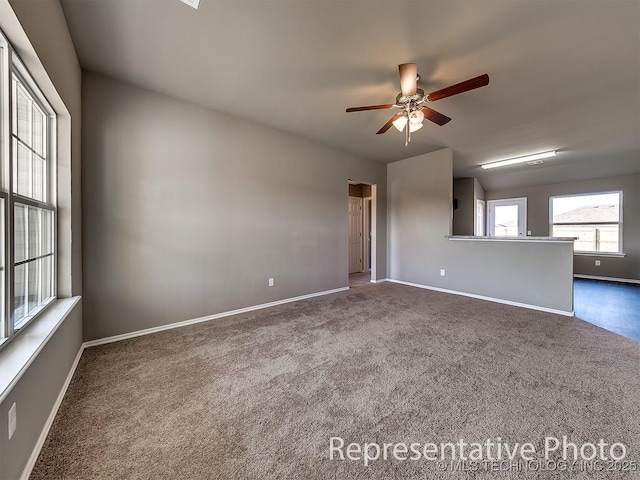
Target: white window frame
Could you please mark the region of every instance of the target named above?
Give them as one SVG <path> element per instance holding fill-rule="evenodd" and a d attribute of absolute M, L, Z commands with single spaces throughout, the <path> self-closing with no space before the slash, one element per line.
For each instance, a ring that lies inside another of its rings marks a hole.
<path fill-rule="evenodd" d="M 0 237 L 0 273 L 4 286 L 0 303 L 0 350 L 8 345 L 20 332 L 25 331 L 27 326 L 38 319 L 46 309 L 52 305 L 57 298 L 57 226 L 56 195 L 56 113 L 4 35 L 0 32 L 0 200 L 2 206 L 0 210 L 0 221 L 5 232 Z M 53 212 L 52 217 L 53 235 L 51 239 L 53 252 L 51 267 L 51 280 L 52 295 L 36 308 L 31 314 L 24 317 L 17 328 L 14 316 L 13 302 L 15 277 L 14 254 L 14 209 L 15 203 Z M 13 74 L 36 103 L 38 108 L 44 112 L 47 119 L 46 144 L 46 158 L 45 194 L 44 201 L 37 200 L 14 193 L 13 182 L 14 170 L 13 166 L 14 144 L 12 132 L 13 112 Z"/>
<path fill-rule="evenodd" d="M 549 197 L 549 235 L 553 236 L 553 229 L 554 225 L 591 225 L 598 224 L 607 225 L 618 224 L 618 252 L 607 252 L 574 250 L 574 255 L 587 256 L 598 256 L 621 257 L 625 256 L 623 245 L 623 192 L 620 190 L 614 190 L 612 191 L 604 191 L 580 193 L 576 194 L 558 195 Z M 605 195 L 608 194 L 619 194 L 619 203 L 618 222 L 609 222 L 567 223 L 553 223 L 553 200 L 557 198 L 578 197 L 584 197 L 598 195 Z"/>

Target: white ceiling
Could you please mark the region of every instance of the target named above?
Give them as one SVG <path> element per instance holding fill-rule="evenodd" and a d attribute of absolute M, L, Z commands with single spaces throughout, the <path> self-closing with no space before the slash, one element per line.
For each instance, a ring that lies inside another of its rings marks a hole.
<path fill-rule="evenodd" d="M 299 135 L 368 158 L 388 163 L 449 146 L 453 148 L 455 176 L 477 176 L 486 189 L 509 188 L 640 172 L 640 0 L 429 0 L 417 1 L 307 0 L 201 0 L 198 11 L 176 0 L 61 0 L 82 68 Z M 491 80 L 489 86 L 429 104 L 454 120 L 442 127 L 426 122 L 407 148 L 402 135 L 393 128 L 383 135 L 374 135 L 393 113 L 387 110 L 345 113 L 345 107 L 394 102 L 399 89 L 397 64 L 408 62 L 418 63 L 421 88 L 429 92 L 488 72 Z M 539 166 L 515 166 L 484 172 L 479 163 L 554 149 L 561 154 Z"/>

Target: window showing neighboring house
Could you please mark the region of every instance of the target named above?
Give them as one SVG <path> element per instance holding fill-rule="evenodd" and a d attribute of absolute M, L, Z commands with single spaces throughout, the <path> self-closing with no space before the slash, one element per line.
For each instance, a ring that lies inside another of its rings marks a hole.
<path fill-rule="evenodd" d="M 2 111 L 0 137 L 1 152 L 0 159 L 0 304 L 1 308 L 0 345 L 4 345 L 56 298 L 55 277 L 55 235 L 56 213 L 53 183 L 55 169 L 54 156 L 55 114 L 29 73 L 12 50 L 10 45 L 0 33 L 0 106 Z"/>
<path fill-rule="evenodd" d="M 576 253 L 622 254 L 622 192 L 603 192 L 587 194 L 550 197 L 550 203 L 551 235 L 559 237 L 577 237 L 573 247 Z"/>

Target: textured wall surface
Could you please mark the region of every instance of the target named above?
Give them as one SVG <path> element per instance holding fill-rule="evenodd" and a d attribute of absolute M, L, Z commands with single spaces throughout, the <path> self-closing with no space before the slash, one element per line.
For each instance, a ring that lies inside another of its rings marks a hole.
<path fill-rule="evenodd" d="M 384 278 L 386 261 L 386 166 L 346 154 L 288 134 L 118 82 L 89 72 L 83 76 L 83 100 L 84 210 L 85 339 L 90 340 L 177 322 L 288 298 L 348 286 L 348 251 L 347 212 L 349 179 L 378 185 L 377 232 L 377 278 Z M 275 278 L 275 287 L 267 287 L 269 277 Z"/>

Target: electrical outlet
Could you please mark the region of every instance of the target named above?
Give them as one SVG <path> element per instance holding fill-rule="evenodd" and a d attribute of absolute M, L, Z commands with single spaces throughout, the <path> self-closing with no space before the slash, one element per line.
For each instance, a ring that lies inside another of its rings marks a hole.
<path fill-rule="evenodd" d="M 273 287 L 274 285 L 274 278 L 269 278 L 268 281 L 268 285 L 269 287 Z"/>
<path fill-rule="evenodd" d="M 441 269 L 440 271 L 440 275 L 443 276 L 445 276 L 445 269 Z"/>
<path fill-rule="evenodd" d="M 532 231 L 530 230 L 528 230 L 527 233 L 528 236 L 531 236 L 532 235 Z"/>
<path fill-rule="evenodd" d="M 17 419 L 16 402 L 11 407 L 8 412 L 8 439 L 10 440 L 15 432 L 17 427 Z"/>
<path fill-rule="evenodd" d="M 599 260 L 595 260 L 595 266 L 601 266 L 601 261 Z"/>

